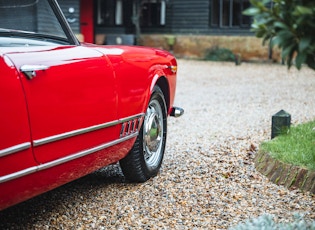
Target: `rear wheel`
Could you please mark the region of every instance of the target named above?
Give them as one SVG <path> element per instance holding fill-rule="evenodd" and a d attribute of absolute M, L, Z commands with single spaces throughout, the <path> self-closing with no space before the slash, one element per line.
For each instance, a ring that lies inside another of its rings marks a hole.
<path fill-rule="evenodd" d="M 132 149 L 126 157 L 120 161 L 120 165 L 125 176 L 128 180 L 135 182 L 144 182 L 152 177 L 156 176 L 161 166 L 163 159 L 166 142 L 167 128 L 167 114 L 164 96 L 161 90 L 158 86 L 155 86 L 152 93 L 148 107 L 146 111 L 143 123 L 135 143 Z"/>

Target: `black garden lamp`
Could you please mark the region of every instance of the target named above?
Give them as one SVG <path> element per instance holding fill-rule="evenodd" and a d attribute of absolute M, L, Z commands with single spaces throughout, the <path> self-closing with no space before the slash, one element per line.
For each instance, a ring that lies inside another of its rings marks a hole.
<path fill-rule="evenodd" d="M 282 134 L 286 134 L 289 132 L 291 121 L 291 115 L 285 111 L 284 110 L 280 110 L 280 111 L 273 115 L 272 118 L 272 122 L 271 139 L 272 139 L 277 136 Z"/>

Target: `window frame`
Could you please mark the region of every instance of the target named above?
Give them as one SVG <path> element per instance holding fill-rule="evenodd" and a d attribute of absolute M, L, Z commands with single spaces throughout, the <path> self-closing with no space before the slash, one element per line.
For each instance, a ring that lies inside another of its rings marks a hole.
<path fill-rule="evenodd" d="M 102 27 L 120 27 L 125 26 L 124 17 L 124 1 L 122 0 L 97 0 L 96 3 L 96 25 Z M 105 12 L 102 11 L 107 10 L 102 7 L 102 4 L 106 4 L 106 1 L 112 1 L 112 5 L 116 6 L 114 8 L 110 8 L 110 10 L 109 14 L 113 21 L 113 23 L 106 23 L 106 18 L 102 16 L 102 15 L 107 13 L 107 11 Z"/>
<path fill-rule="evenodd" d="M 237 28 L 246 28 L 246 29 L 250 28 L 251 23 L 250 21 L 250 17 L 243 15 L 242 16 L 242 11 L 249 7 L 250 5 L 250 1 L 248 0 L 210 0 L 209 7 L 210 7 L 209 14 L 210 12 L 209 21 L 209 27 L 214 28 L 226 29 Z M 239 19 L 238 23 L 235 23 L 235 18 L 238 17 Z M 236 8 L 237 4 L 239 7 L 239 9 Z M 225 22 L 225 20 L 227 21 L 229 22 Z M 228 12 L 227 14 L 225 13 Z"/>
<path fill-rule="evenodd" d="M 165 27 L 166 25 L 166 0 L 141 0 L 140 5 L 141 11 L 140 15 L 141 13 L 140 21 L 141 27 L 146 28 L 156 28 Z M 156 23 L 152 24 L 153 18 L 150 18 L 152 14 L 152 9 L 149 5 L 149 11 L 150 11 L 147 17 L 148 18 L 143 18 L 144 13 L 143 12 L 144 8 L 144 4 L 157 4 L 157 6 L 155 10 L 157 10 L 154 15 L 158 15 L 158 19 L 155 21 L 159 23 Z M 143 21 L 143 20 L 149 23 L 145 24 L 144 25 Z"/>

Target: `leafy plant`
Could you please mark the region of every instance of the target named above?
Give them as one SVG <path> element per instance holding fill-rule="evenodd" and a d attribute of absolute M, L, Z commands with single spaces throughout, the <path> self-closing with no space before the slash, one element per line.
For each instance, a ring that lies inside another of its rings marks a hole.
<path fill-rule="evenodd" d="M 263 38 L 263 44 L 270 41 L 272 46 L 277 45 L 282 49 L 282 57 L 286 62 L 289 68 L 291 67 L 294 60 L 296 68 L 300 69 L 304 63 L 314 70 L 315 70 L 315 1 L 303 0 L 250 0 L 252 6 L 244 11 L 243 14 L 253 17 L 252 30 L 256 33 L 256 37 Z"/>
<path fill-rule="evenodd" d="M 231 50 L 225 48 L 221 48 L 217 46 L 215 46 L 211 48 L 206 50 L 205 55 L 205 60 L 216 61 L 235 61 L 235 56 Z"/>

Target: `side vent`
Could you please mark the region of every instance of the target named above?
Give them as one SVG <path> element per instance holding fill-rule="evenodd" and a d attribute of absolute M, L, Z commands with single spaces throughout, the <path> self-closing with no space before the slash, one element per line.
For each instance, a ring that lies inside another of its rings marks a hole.
<path fill-rule="evenodd" d="M 143 116 L 138 118 L 137 118 L 127 121 L 124 122 L 123 121 L 121 130 L 120 135 L 121 138 L 124 137 L 128 136 L 137 132 L 139 132 L 139 130 L 141 126 L 143 120 Z"/>

